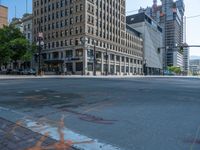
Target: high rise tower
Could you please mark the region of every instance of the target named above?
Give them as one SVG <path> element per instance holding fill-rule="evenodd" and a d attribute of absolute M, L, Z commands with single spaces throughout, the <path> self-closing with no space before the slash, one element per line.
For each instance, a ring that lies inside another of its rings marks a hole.
<path fill-rule="evenodd" d="M 154 19 L 162 26 L 163 30 L 163 35 L 164 39 L 163 44 L 166 49 L 165 62 L 165 68 L 167 68 L 167 66 L 177 66 L 183 68 L 183 55 L 181 51 L 176 47 L 182 45 L 183 41 L 184 30 L 183 29 L 185 8 L 183 0 L 178 0 L 174 2 L 173 0 L 161 0 L 162 4 L 161 6 L 157 6 L 156 10 L 155 7 L 156 1 L 153 1 L 153 7 L 147 9 L 146 13 L 151 16 Z M 152 11 L 148 10 L 151 9 Z M 151 12 L 153 13 L 148 13 Z"/>

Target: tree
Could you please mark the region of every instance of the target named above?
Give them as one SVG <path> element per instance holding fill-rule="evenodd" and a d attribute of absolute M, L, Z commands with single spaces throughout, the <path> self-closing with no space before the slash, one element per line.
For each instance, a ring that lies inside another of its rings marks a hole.
<path fill-rule="evenodd" d="M 0 30 L 0 44 L 1 42 L 0 49 L 0 66 L 4 65 L 2 64 L 7 64 L 11 62 L 12 61 L 17 62 L 18 60 L 23 61 L 30 61 L 32 57 L 35 47 L 30 44 L 28 40 L 24 37 L 23 33 L 20 32 L 20 30 L 11 25 L 9 26 L 5 26 L 1 29 Z"/>
<path fill-rule="evenodd" d="M 176 67 L 174 70 L 174 71 L 176 74 L 180 74 L 181 72 L 181 68 L 180 67 Z"/>
<path fill-rule="evenodd" d="M 27 40 L 23 38 L 17 38 L 9 42 L 9 48 L 12 52 L 11 59 L 15 61 L 20 60 L 22 60 L 23 56 L 26 54 L 28 46 L 29 46 L 29 44 Z"/>
<path fill-rule="evenodd" d="M 8 49 L 7 48 L 5 45 L 0 45 L 0 69 L 2 65 L 5 65 L 9 63 L 11 54 L 11 51 Z"/>
<path fill-rule="evenodd" d="M 171 72 L 178 74 L 182 73 L 181 72 L 181 68 L 180 67 L 172 66 L 168 66 L 168 70 Z"/>

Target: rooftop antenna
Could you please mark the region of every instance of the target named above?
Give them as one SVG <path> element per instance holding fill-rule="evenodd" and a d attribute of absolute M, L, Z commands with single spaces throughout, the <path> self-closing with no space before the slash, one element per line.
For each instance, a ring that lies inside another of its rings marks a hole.
<path fill-rule="evenodd" d="M 16 17 L 16 13 L 17 9 L 16 11 L 16 5 L 15 8 L 15 19 Z"/>
<path fill-rule="evenodd" d="M 28 13 L 28 0 L 26 0 L 26 13 Z"/>

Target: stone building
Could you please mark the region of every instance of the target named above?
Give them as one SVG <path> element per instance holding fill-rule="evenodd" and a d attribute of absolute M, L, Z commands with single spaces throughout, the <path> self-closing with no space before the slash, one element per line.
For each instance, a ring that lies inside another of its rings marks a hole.
<path fill-rule="evenodd" d="M 43 70 L 50 73 L 53 73 L 66 71 L 73 74 L 95 74 L 99 75 L 110 74 L 117 75 L 130 74 L 128 75 L 137 74 L 143 74 L 143 42 L 140 33 L 128 26 L 127 30 L 125 8 L 126 0 L 33 0 L 33 37 L 34 42 L 37 42 L 38 33 L 42 32 L 44 36 L 43 40 L 44 42 L 42 53 Z"/>

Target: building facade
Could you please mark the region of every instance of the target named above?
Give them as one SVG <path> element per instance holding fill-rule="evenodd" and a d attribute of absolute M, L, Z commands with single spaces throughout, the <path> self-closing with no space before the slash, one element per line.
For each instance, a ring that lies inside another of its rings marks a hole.
<path fill-rule="evenodd" d="M 23 23 L 21 19 L 22 18 L 12 18 L 12 22 L 11 20 L 10 25 L 11 25 L 18 29 L 23 33 Z"/>
<path fill-rule="evenodd" d="M 189 61 L 189 69 L 193 76 L 194 75 L 200 75 L 200 59 L 193 59 Z"/>
<path fill-rule="evenodd" d="M 143 42 L 140 34 L 131 28 L 127 29 L 125 11 L 126 0 L 49 0 L 33 0 L 33 11 L 34 15 L 33 22 L 33 37 L 34 42 L 37 42 L 37 37 L 39 32 L 42 32 L 44 36 L 44 47 L 42 52 L 43 58 L 43 69 L 47 72 L 61 72 L 65 71 L 74 74 L 90 74 L 95 73 L 100 75 L 107 74 L 138 74 L 143 74 L 143 49 L 142 44 Z"/>
<path fill-rule="evenodd" d="M 188 75 L 189 73 L 189 58 L 190 54 L 189 53 L 190 47 L 189 49 L 188 44 L 184 43 L 185 48 L 184 46 L 183 49 L 183 71 L 185 75 Z"/>
<path fill-rule="evenodd" d="M 8 8 L 6 6 L 0 5 L 0 27 L 1 29 L 4 25 L 8 25 Z"/>
<path fill-rule="evenodd" d="M 10 24 L 14 26 L 16 28 L 17 28 L 23 33 L 27 40 L 32 43 L 33 39 L 32 30 L 33 32 L 33 15 L 31 14 L 25 13 L 22 18 L 13 18 Z"/>
<path fill-rule="evenodd" d="M 127 24 L 139 32 L 142 33 L 143 42 L 145 66 L 145 74 L 150 75 L 157 75 L 162 74 L 163 66 L 163 59 L 164 53 L 163 49 L 161 49 L 163 46 L 163 35 L 162 28 L 158 25 L 159 24 L 155 21 L 144 12 L 133 15 L 127 16 L 126 19 Z"/>
<path fill-rule="evenodd" d="M 33 28 L 32 29 L 33 15 L 31 14 L 24 14 L 21 20 L 22 21 L 23 33 L 27 40 L 28 39 L 31 44 L 33 40 L 32 36 L 32 32 Z"/>
<path fill-rule="evenodd" d="M 157 0 L 153 0 L 153 6 L 146 9 L 140 9 L 140 12 L 144 11 L 156 21 L 160 24 L 163 29 L 164 37 L 164 41 L 163 42 L 166 49 L 165 68 L 168 66 L 175 66 L 180 67 L 183 71 L 183 53 L 180 51 L 179 46 L 183 45 L 184 25 L 184 18 L 185 6 L 183 0 L 178 0 L 174 2 L 173 0 L 161 0 L 162 4 L 163 5 L 158 6 L 157 4 Z"/>

